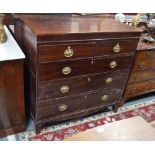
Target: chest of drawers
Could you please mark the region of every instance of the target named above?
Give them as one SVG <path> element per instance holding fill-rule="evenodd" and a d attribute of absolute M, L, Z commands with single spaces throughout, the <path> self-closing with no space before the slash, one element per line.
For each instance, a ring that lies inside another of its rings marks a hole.
<path fill-rule="evenodd" d="M 35 123 L 37 132 L 46 124 L 55 123 L 66 120 L 81 117 L 102 110 L 107 106 L 112 106 L 116 108 L 122 101 L 123 92 L 126 86 L 131 67 L 141 32 L 139 30 L 117 22 L 112 19 L 72 17 L 48 16 L 28 16 L 19 16 L 15 20 L 15 26 L 16 38 L 25 52 L 27 59 L 25 66 L 26 66 L 27 78 L 27 93 L 29 96 L 30 111 Z"/>
<path fill-rule="evenodd" d="M 155 43 L 146 43 L 142 40 L 143 34 L 138 44 L 137 50 L 133 65 L 132 70 L 128 83 L 128 85 L 124 94 L 124 97 L 126 100 L 141 95 L 151 92 L 155 91 Z"/>

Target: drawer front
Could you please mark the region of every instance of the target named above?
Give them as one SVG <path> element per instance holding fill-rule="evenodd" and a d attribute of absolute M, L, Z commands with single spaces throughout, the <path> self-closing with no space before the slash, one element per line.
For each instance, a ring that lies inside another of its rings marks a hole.
<path fill-rule="evenodd" d="M 133 65 L 132 71 L 136 71 L 148 69 L 155 69 L 155 58 L 151 57 L 153 58 L 142 60 L 137 61 L 139 60 L 135 60 L 134 64 Z"/>
<path fill-rule="evenodd" d="M 57 80 L 50 82 L 42 83 L 38 84 L 38 99 L 39 101 L 44 100 L 48 100 L 54 98 L 66 96 L 80 93 L 87 92 L 87 91 L 100 89 L 107 88 L 124 88 L 128 77 L 128 71 L 124 70 L 126 71 L 120 71 L 110 72 L 92 75 L 87 76 L 83 76 L 71 78 L 69 78 L 61 80 Z M 121 80 L 121 84 L 120 82 Z"/>
<path fill-rule="evenodd" d="M 124 69 L 128 69 L 130 68 L 133 57 L 131 56 L 127 56 L 125 57 L 117 57 L 100 59 L 88 60 L 71 61 L 61 62 L 57 62 L 41 64 L 39 66 L 39 72 L 38 81 L 42 81 L 51 80 L 55 79 L 72 77 L 77 76 L 90 74 L 97 73 L 112 71 L 120 70 Z"/>
<path fill-rule="evenodd" d="M 151 70 L 147 70 L 134 72 L 131 73 L 130 78 L 128 84 L 139 82 L 146 81 L 144 80 L 149 80 L 155 78 L 155 70 L 149 69 Z"/>
<path fill-rule="evenodd" d="M 113 71 L 125 69 L 129 69 L 131 66 L 131 65 L 133 58 L 132 56 L 125 56 L 123 57 L 117 57 L 101 59 L 96 59 L 93 64 L 94 68 L 94 72 L 98 73 L 100 72 L 109 71 Z"/>
<path fill-rule="evenodd" d="M 135 51 L 137 46 L 138 40 L 136 39 L 121 40 L 117 39 L 119 40 L 114 40 L 100 41 L 97 43 L 96 56 L 109 55 L 116 54 L 114 55 L 125 53 L 131 53 Z"/>
<path fill-rule="evenodd" d="M 147 50 L 143 51 L 137 51 L 136 54 L 135 60 L 138 61 L 142 60 L 155 58 L 155 50 Z"/>
<path fill-rule="evenodd" d="M 146 81 L 133 84 L 128 85 L 125 92 L 124 97 L 127 98 L 134 97 L 148 92 L 155 91 L 155 78 L 154 80 L 150 80 Z"/>
<path fill-rule="evenodd" d="M 81 60 L 77 61 L 73 61 L 67 62 L 69 61 L 61 62 L 54 62 L 50 63 L 40 64 L 39 71 L 39 81 L 53 80 L 54 79 L 66 78 L 70 77 L 83 75 L 92 73 L 92 65 L 91 60 Z"/>
<path fill-rule="evenodd" d="M 92 57 L 95 51 L 95 43 L 91 42 L 92 43 L 85 43 L 69 44 L 65 44 L 49 45 L 43 45 L 39 47 L 39 62 L 45 62 L 54 61 L 63 60 L 74 59 L 81 58 Z"/>
<path fill-rule="evenodd" d="M 59 115 L 62 115 L 74 112 L 79 111 L 92 107 L 100 106 L 104 106 L 115 102 L 118 98 L 119 99 L 122 93 L 122 90 L 116 89 L 112 89 L 114 90 L 102 90 L 89 93 L 81 95 L 76 95 L 68 97 L 59 98 L 47 101 L 39 102 L 38 103 L 37 111 L 38 117 L 38 119 L 43 119 L 49 117 L 55 117 Z"/>
<path fill-rule="evenodd" d="M 91 79 L 91 87 L 92 91 L 94 89 L 107 88 L 107 89 L 111 88 L 115 88 L 124 89 L 124 88 L 126 85 L 128 78 L 129 71 L 127 70 L 123 71 L 119 71 L 109 72 L 101 74 L 99 74 L 96 76 L 92 76 Z"/>

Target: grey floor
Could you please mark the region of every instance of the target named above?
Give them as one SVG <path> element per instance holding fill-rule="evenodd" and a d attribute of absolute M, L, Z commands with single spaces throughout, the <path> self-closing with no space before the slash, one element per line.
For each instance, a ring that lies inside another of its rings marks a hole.
<path fill-rule="evenodd" d="M 151 96 L 146 97 L 134 100 L 129 101 L 124 104 L 128 106 L 129 105 L 133 105 L 138 103 L 147 101 L 151 100 L 155 100 L 155 95 L 151 95 Z M 0 138 L 0 141 L 10 141 L 8 140 L 12 141 L 15 141 L 16 139 L 14 135 L 12 135 L 2 138 Z M 28 123 L 26 131 L 33 131 L 34 129 L 34 125 L 32 120 L 30 119 Z M 155 125 L 152 126 L 155 128 Z"/>

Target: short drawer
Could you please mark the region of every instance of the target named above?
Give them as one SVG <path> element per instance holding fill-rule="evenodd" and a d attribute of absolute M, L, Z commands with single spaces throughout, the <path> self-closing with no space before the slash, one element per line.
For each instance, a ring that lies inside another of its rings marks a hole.
<path fill-rule="evenodd" d="M 82 95 L 76 95 L 68 97 L 59 98 L 47 101 L 38 102 L 37 113 L 38 119 L 43 119 L 49 117 L 54 117 L 78 111 L 81 111 L 91 107 L 101 106 L 105 106 L 109 104 L 115 103 L 116 100 L 120 98 L 122 94 L 122 90 L 116 89 L 112 89 L 114 90 L 102 90 L 84 94 Z"/>
<path fill-rule="evenodd" d="M 39 75 L 38 80 L 40 81 L 44 81 L 56 79 L 72 77 L 77 76 L 88 74 L 92 73 L 92 64 L 90 59 L 86 60 L 72 61 L 55 62 L 48 63 L 42 64 L 39 65 Z"/>
<path fill-rule="evenodd" d="M 134 62 L 133 66 L 132 71 L 136 71 L 148 69 L 155 69 L 155 58 L 153 57 L 149 59 L 140 60 L 136 59 Z"/>
<path fill-rule="evenodd" d="M 39 66 L 39 70 L 38 81 L 43 81 L 56 79 L 65 78 L 83 75 L 91 74 L 96 73 L 100 73 L 104 72 L 120 70 L 125 69 L 129 69 L 131 65 L 133 58 L 132 56 L 125 56 L 121 57 L 116 57 L 100 59 L 95 59 L 91 60 L 91 59 L 84 60 L 68 61 L 60 62 L 56 62 L 41 64 Z"/>
<path fill-rule="evenodd" d="M 39 62 L 46 62 L 62 60 L 74 59 L 81 58 L 92 57 L 95 51 L 95 43 L 91 42 L 89 43 L 78 43 L 64 44 L 48 45 L 43 45 L 39 47 Z"/>
<path fill-rule="evenodd" d="M 138 42 L 138 40 L 136 39 L 127 39 L 119 40 L 121 39 L 117 39 L 115 40 L 111 40 L 99 41 L 97 44 L 96 54 L 94 55 L 98 56 L 111 55 L 115 54 L 114 55 L 125 53 L 130 53 L 132 54 L 136 49 Z"/>
<path fill-rule="evenodd" d="M 109 71 L 113 71 L 125 69 L 130 69 L 132 63 L 133 57 L 131 56 L 123 56 L 121 57 L 116 57 L 108 58 L 100 59 L 96 59 L 93 64 L 93 66 L 94 72 L 98 73 L 100 72 Z"/>
<path fill-rule="evenodd" d="M 129 84 L 126 89 L 124 96 L 125 98 L 129 98 L 137 96 L 143 94 L 150 92 L 155 91 L 155 79 L 151 80 L 146 81 L 133 84 Z"/>
<path fill-rule="evenodd" d="M 155 50 L 147 50 L 141 51 L 142 50 L 136 52 L 135 60 L 138 61 L 147 59 L 151 59 L 154 58 L 155 60 Z"/>
<path fill-rule="evenodd" d="M 131 73 L 128 84 L 139 82 L 140 82 L 148 80 L 155 78 L 155 70 L 151 69 L 147 70 L 143 70 L 145 71 L 141 70 L 143 71 L 131 72 Z"/>
<path fill-rule="evenodd" d="M 61 80 L 56 80 L 49 82 L 42 83 L 38 84 L 38 99 L 39 101 L 44 100 L 48 100 L 54 98 L 66 96 L 76 94 L 85 92 L 93 90 L 101 89 L 106 88 L 124 88 L 126 84 L 128 76 L 128 70 L 123 70 L 125 71 L 117 71 L 113 72 L 101 73 L 93 75 L 84 76 L 69 78 Z"/>

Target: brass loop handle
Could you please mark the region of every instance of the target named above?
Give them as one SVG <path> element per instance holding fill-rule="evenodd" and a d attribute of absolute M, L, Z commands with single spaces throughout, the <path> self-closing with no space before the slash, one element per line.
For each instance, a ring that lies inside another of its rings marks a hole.
<path fill-rule="evenodd" d="M 62 86 L 60 89 L 60 92 L 63 93 L 67 93 L 69 90 L 69 86 L 65 85 L 66 86 Z"/>
<path fill-rule="evenodd" d="M 140 69 L 144 67 L 144 62 L 140 62 L 138 65 L 138 66 Z"/>
<path fill-rule="evenodd" d="M 67 48 L 64 52 L 64 56 L 67 57 L 72 57 L 74 53 L 70 46 L 69 45 L 68 50 Z"/>
<path fill-rule="evenodd" d="M 134 76 L 135 81 L 136 80 L 138 79 L 138 75 L 136 73 Z"/>
<path fill-rule="evenodd" d="M 121 48 L 118 42 L 113 48 L 113 52 L 116 53 L 120 52 L 121 50 Z"/>
<path fill-rule="evenodd" d="M 108 100 L 109 95 L 108 97 L 108 95 L 104 95 L 101 97 L 101 101 L 103 101 L 103 102 Z"/>
<path fill-rule="evenodd" d="M 64 67 L 62 70 L 62 74 L 67 75 L 71 73 L 71 68 L 69 67 Z"/>
<path fill-rule="evenodd" d="M 60 105 L 58 109 L 60 110 L 58 111 L 62 111 L 61 112 L 66 110 L 67 109 L 67 105 L 65 104 L 61 104 L 63 105 Z"/>
<path fill-rule="evenodd" d="M 146 53 L 149 58 L 152 54 L 152 51 L 149 51 Z"/>
<path fill-rule="evenodd" d="M 110 64 L 110 68 L 115 68 L 117 66 L 117 62 L 116 61 L 112 61 Z"/>
<path fill-rule="evenodd" d="M 107 78 L 105 82 L 106 84 L 110 84 L 113 80 L 112 78 Z"/>

